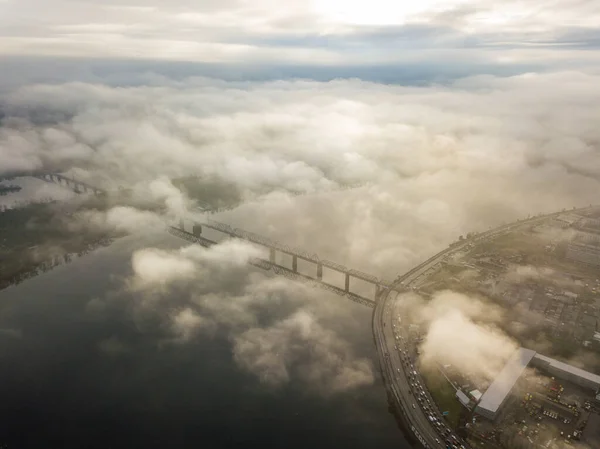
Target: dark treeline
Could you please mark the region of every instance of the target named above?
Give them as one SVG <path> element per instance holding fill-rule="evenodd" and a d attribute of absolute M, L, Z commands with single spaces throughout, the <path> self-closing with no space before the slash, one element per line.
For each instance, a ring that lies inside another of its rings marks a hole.
<path fill-rule="evenodd" d="M 0 196 L 5 196 L 11 193 L 17 192 L 23 189 L 19 186 L 14 185 L 2 186 L 0 184 Z"/>
<path fill-rule="evenodd" d="M 90 242 L 85 248 L 75 253 L 65 253 L 58 255 L 52 255 L 38 262 L 31 261 L 29 264 L 21 266 L 15 271 L 8 273 L 4 273 L 0 274 L 0 290 L 8 287 L 12 285 L 17 285 L 30 278 L 45 272 L 49 271 L 57 266 L 65 264 L 94 250 L 102 246 L 108 246 L 112 243 L 113 239 L 108 236 L 94 242 Z"/>
<path fill-rule="evenodd" d="M 31 203 L 18 208 L 3 210 L 0 214 L 0 289 L 20 282 L 42 272 L 47 271 L 60 264 L 67 263 L 73 258 L 87 253 L 101 246 L 108 246 L 116 235 L 108 235 L 102 231 L 90 229 L 83 230 L 74 228 L 68 225 L 72 212 L 58 210 L 55 203 Z"/>

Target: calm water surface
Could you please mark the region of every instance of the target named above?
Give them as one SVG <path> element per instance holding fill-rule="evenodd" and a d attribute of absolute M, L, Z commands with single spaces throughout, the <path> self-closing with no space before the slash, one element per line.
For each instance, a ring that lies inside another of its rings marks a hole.
<path fill-rule="evenodd" d="M 231 345 L 226 337 L 200 338 L 186 344 L 159 349 L 153 336 L 139 331 L 127 310 L 126 301 L 118 308 L 103 310 L 102 319 L 90 311 L 97 303 L 92 300 L 116 294 L 123 277 L 129 273 L 131 252 L 149 242 L 130 237 L 18 285 L 0 292 L 0 445 L 11 449 L 98 448 L 333 448 L 408 448 L 387 407 L 384 389 L 378 377 L 375 385 L 327 398 L 306 391 L 305 385 L 292 383 L 275 391 L 261 384 L 257 378 L 239 369 L 232 359 Z M 370 326 L 370 310 L 340 298 L 365 318 L 360 334 L 351 338 L 359 356 L 375 356 Z M 169 235 L 160 238 L 160 247 L 182 244 Z"/>

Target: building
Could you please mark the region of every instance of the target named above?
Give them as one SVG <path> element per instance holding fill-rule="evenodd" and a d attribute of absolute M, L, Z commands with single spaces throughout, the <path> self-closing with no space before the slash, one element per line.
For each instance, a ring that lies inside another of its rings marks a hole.
<path fill-rule="evenodd" d="M 490 420 L 495 420 L 503 405 L 509 397 L 514 386 L 527 367 L 532 366 L 554 377 L 562 379 L 574 384 L 597 391 L 600 389 L 600 375 L 594 374 L 560 361 L 539 354 L 532 350 L 519 348 L 508 361 L 502 370 L 483 395 L 474 412 Z"/>
<path fill-rule="evenodd" d="M 475 402 L 479 402 L 481 398 L 484 395 L 477 389 L 470 391 L 471 398 L 472 397 L 475 401 Z"/>
<path fill-rule="evenodd" d="M 461 390 L 457 390 L 456 395 L 457 398 L 462 405 L 468 408 L 470 408 L 470 400 L 468 396 Z"/>
<path fill-rule="evenodd" d="M 582 387 L 597 390 L 600 388 L 600 376 L 581 369 L 560 361 L 544 356 L 540 354 L 536 354 L 531 363 L 531 365 L 557 378 L 563 379 Z"/>
<path fill-rule="evenodd" d="M 593 265 L 600 265 L 600 242 L 580 236 L 569 243 L 567 247 L 566 254 L 567 259 Z"/>
<path fill-rule="evenodd" d="M 535 351 L 523 348 L 519 348 L 508 361 L 500 373 L 494 380 L 483 395 L 474 412 L 491 420 L 495 419 L 502 406 L 510 395 L 511 390 L 530 362 L 536 354 Z"/>

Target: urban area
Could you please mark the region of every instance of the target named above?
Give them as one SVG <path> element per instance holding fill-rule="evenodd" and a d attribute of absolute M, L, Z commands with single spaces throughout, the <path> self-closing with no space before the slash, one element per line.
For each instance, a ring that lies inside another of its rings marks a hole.
<path fill-rule="evenodd" d="M 396 301 L 391 307 L 394 350 L 398 355 L 409 386 L 414 408 L 420 409 L 437 432 L 435 439 L 439 446 L 453 449 L 463 447 L 520 449 L 539 448 L 600 448 L 600 374 L 600 337 L 598 326 L 600 302 L 600 211 L 597 207 L 554 214 L 551 218 L 516 227 L 514 231 L 499 234 L 491 238 L 478 239 L 476 233 L 468 234 L 452 244 L 457 250 L 447 252 L 441 262 L 414 277 L 404 285 L 424 298 L 431 297 L 438 292 L 448 290 L 482 298 L 491 305 L 501 307 L 506 317 L 502 330 L 519 345 L 493 379 L 484 379 L 468 366 L 439 365 L 435 371 L 420 369 L 420 350 L 427 329 L 409 321 Z"/>

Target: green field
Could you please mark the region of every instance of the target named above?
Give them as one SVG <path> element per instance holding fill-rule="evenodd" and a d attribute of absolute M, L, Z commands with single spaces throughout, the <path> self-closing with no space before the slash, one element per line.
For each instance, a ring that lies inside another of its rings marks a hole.
<path fill-rule="evenodd" d="M 449 412 L 446 418 L 447 422 L 452 428 L 456 428 L 458 426 L 459 418 L 463 408 L 456 397 L 454 388 L 450 384 L 440 373 L 429 373 L 424 371 L 422 374 L 426 383 L 427 388 L 441 412 Z"/>

